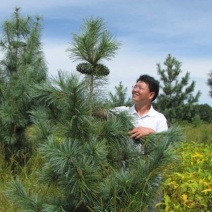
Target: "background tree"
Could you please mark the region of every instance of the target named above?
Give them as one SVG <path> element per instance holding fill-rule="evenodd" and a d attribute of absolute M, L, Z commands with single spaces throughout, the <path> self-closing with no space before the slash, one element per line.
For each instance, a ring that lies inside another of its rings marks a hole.
<path fill-rule="evenodd" d="M 209 94 L 212 98 L 212 71 L 210 71 L 208 75 L 209 77 L 207 83 L 208 84 L 210 89 Z"/>
<path fill-rule="evenodd" d="M 0 42 L 0 49 L 4 52 L 4 56 L 3 60 L 1 60 L 0 64 L 2 69 L 1 72 L 1 78 L 5 77 L 8 79 L 12 78 L 13 75 L 18 73 L 28 68 L 28 72 L 32 72 L 33 77 L 38 81 L 42 80 L 46 78 L 46 65 L 43 54 L 41 50 L 40 31 L 41 31 L 40 24 L 40 18 L 36 16 L 35 20 L 30 17 L 22 17 L 19 12 L 20 8 L 16 8 L 13 17 L 9 20 L 4 21 L 3 28 L 2 36 Z"/>
<path fill-rule="evenodd" d="M 185 76 L 180 78 L 180 74 L 182 73 L 181 67 L 181 63 L 169 54 L 164 63 L 165 67 L 163 70 L 160 64 L 157 64 L 157 71 L 160 76 L 160 84 L 162 93 L 158 97 L 155 106 L 158 110 L 162 111 L 170 122 L 177 120 L 181 120 L 184 116 L 184 112 L 190 112 L 193 105 L 197 102 L 200 95 L 200 91 L 198 91 L 196 95 L 193 94 L 195 86 L 195 82 L 193 80 L 189 85 L 190 73 L 186 72 Z"/>
<path fill-rule="evenodd" d="M 184 120 L 188 122 L 192 123 L 194 122 L 194 116 L 197 121 L 199 118 L 199 123 L 206 122 L 210 123 L 212 120 L 212 107 L 210 105 L 206 104 L 194 104 L 192 107 L 192 108 L 186 105 L 185 106 L 183 115 L 182 120 Z"/>
<path fill-rule="evenodd" d="M 194 106 L 192 112 L 192 117 L 194 117 L 196 113 L 196 115 L 199 115 L 200 119 L 205 122 L 212 123 L 212 107 L 210 105 L 206 104 L 197 104 L 195 105 Z"/>
<path fill-rule="evenodd" d="M 119 82 L 118 86 L 115 86 L 115 94 L 114 94 L 111 92 L 109 92 L 109 96 L 108 101 L 107 99 L 110 108 L 114 107 L 123 106 L 123 105 L 127 106 L 131 106 L 133 104 L 131 99 L 129 97 L 127 100 L 127 87 L 124 87 L 122 83 L 123 82 Z"/>
<path fill-rule="evenodd" d="M 0 122 L 1 126 L 0 131 L 0 142 L 9 147 L 9 152 L 18 151 L 26 145 L 24 133 L 25 129 L 31 122 L 28 111 L 37 104 L 31 97 L 30 93 L 29 93 L 34 84 L 39 83 L 46 80 L 47 70 L 43 54 L 41 50 L 40 33 L 40 18 L 33 19 L 30 17 L 24 17 L 20 15 L 20 9 L 16 8 L 14 13 L 11 19 L 4 21 L 2 33 L 0 41 L 0 48 L 3 53 L 3 58 L 0 62 Z"/>
<path fill-rule="evenodd" d="M 73 34 L 73 38 L 72 45 L 68 50 L 70 53 L 70 58 L 81 61 L 83 62 L 77 65 L 76 70 L 83 74 L 87 76 L 89 82 L 89 86 L 90 104 L 92 104 L 92 98 L 93 92 L 95 87 L 104 86 L 105 76 L 109 75 L 109 70 L 106 66 L 102 64 L 104 60 L 109 60 L 114 57 L 116 52 L 119 48 L 120 44 L 109 32 L 106 28 L 104 21 L 100 18 L 91 18 L 85 20 L 82 26 L 80 35 Z"/>

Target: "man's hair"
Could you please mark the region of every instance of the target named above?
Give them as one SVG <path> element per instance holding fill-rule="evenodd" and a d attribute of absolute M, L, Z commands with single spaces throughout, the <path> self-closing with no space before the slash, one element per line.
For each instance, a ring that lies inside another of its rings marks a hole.
<path fill-rule="evenodd" d="M 137 80 L 136 82 L 141 81 L 142 81 L 148 84 L 149 86 L 149 88 L 150 92 L 154 92 L 155 94 L 152 100 L 152 102 L 156 99 L 159 93 L 159 81 L 156 80 L 152 77 L 148 75 L 141 75 Z"/>

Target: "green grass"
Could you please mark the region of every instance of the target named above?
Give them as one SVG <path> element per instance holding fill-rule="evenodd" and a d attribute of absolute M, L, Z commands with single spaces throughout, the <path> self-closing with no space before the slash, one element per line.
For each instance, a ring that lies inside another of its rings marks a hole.
<path fill-rule="evenodd" d="M 7 183 L 11 178 L 12 174 L 11 167 L 6 163 L 3 154 L 4 156 L 4 150 L 2 146 L 0 146 L 0 211 L 3 212 L 10 212 L 17 211 L 14 207 L 6 198 L 4 194 L 4 192 L 7 187 Z"/>

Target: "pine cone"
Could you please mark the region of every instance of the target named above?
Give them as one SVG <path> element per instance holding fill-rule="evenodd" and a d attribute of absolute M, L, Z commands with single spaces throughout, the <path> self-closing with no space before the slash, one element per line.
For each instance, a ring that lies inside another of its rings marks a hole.
<path fill-rule="evenodd" d="M 77 65 L 76 68 L 77 71 L 83 74 L 91 75 L 94 69 L 92 65 L 88 63 L 81 63 Z"/>

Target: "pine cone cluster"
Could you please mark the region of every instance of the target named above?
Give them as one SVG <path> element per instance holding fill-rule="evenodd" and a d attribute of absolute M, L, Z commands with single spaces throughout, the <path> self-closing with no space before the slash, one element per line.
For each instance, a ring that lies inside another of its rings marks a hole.
<path fill-rule="evenodd" d="M 100 76 L 105 76 L 109 75 L 110 71 L 109 70 L 105 65 L 101 64 L 96 64 L 94 67 L 92 64 L 86 63 L 81 63 L 77 65 L 76 68 L 77 71 L 83 74 L 91 75 Z"/>

